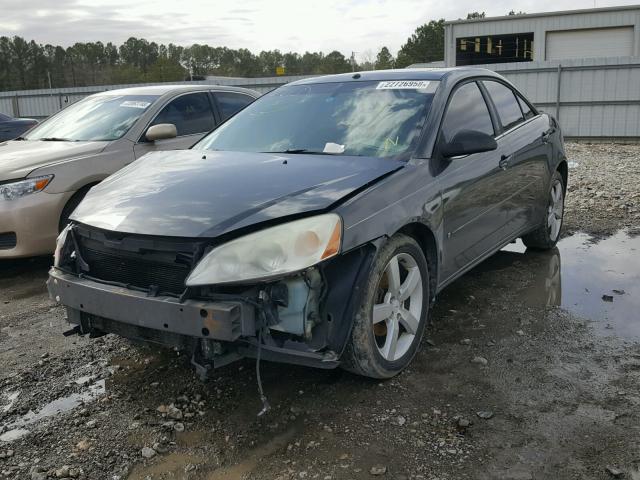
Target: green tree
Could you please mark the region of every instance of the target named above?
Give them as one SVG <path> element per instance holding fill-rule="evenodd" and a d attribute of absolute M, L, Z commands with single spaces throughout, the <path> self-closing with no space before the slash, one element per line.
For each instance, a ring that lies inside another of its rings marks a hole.
<path fill-rule="evenodd" d="M 297 53 L 293 52 L 283 53 L 283 58 L 282 62 L 285 69 L 285 74 L 290 75 L 296 75 L 301 73 L 301 56 Z"/>
<path fill-rule="evenodd" d="M 403 68 L 414 63 L 420 63 L 444 60 L 444 18 L 437 21 L 432 21 L 417 28 L 413 34 L 407 40 L 398 53 L 395 64 L 396 68 Z"/>
<path fill-rule="evenodd" d="M 284 55 L 278 50 L 271 51 L 263 51 L 258 55 L 257 59 L 259 63 L 260 73 L 264 75 L 276 75 L 276 67 L 284 66 Z"/>
<path fill-rule="evenodd" d="M 395 61 L 393 57 L 386 46 L 384 46 L 377 55 L 375 63 L 375 68 L 379 70 L 390 69 L 394 68 Z"/>
<path fill-rule="evenodd" d="M 149 43 L 147 40 L 130 37 L 119 49 L 120 56 L 124 63 L 132 65 L 141 69 L 143 73 L 146 73 L 150 65 L 151 65 L 158 59 L 158 45 L 154 42 Z"/>
<path fill-rule="evenodd" d="M 322 73 L 322 64 L 323 56 L 321 53 L 313 52 L 305 52 L 302 56 L 300 60 L 300 74 L 317 74 Z"/>
<path fill-rule="evenodd" d="M 120 45 L 99 42 L 78 42 L 66 48 L 49 44 L 43 45 L 17 37 L 0 36 L 0 90 L 79 86 L 181 80 L 191 75 L 204 76 L 209 74 L 233 76 L 270 76 L 275 74 L 277 67 L 283 66 L 287 74 L 332 74 L 352 71 L 357 65 L 339 51 L 333 51 L 325 55 L 321 52 L 282 52 L 278 50 L 265 50 L 256 55 L 247 49 L 231 49 L 226 47 L 195 44 L 185 47 L 172 44 L 158 44 L 142 38 L 130 37 Z M 406 61 L 411 55 L 418 61 L 424 61 L 433 46 L 424 47 L 422 36 L 427 36 L 427 43 L 436 39 L 433 24 L 427 24 L 417 30 L 404 47 L 403 55 Z M 393 68 L 394 58 L 385 46 L 378 54 L 374 63 L 372 53 L 360 66 L 365 69 L 382 68 Z"/>
<path fill-rule="evenodd" d="M 343 54 L 337 51 L 333 51 L 321 58 L 321 65 L 320 67 L 321 73 L 329 74 L 342 73 L 352 71 L 352 65 L 346 58 Z"/>

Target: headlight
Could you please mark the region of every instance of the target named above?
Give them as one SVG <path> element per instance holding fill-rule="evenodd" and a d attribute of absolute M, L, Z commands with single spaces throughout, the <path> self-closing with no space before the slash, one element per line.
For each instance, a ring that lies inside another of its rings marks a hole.
<path fill-rule="evenodd" d="M 9 183 L 0 184 L 0 195 L 6 200 L 11 200 L 36 192 L 43 190 L 50 182 L 54 175 L 47 175 Z"/>
<path fill-rule="evenodd" d="M 61 232 L 57 238 L 56 243 L 56 247 L 54 253 L 54 266 L 59 268 L 63 251 L 71 226 L 69 223 Z"/>
<path fill-rule="evenodd" d="M 186 286 L 192 286 L 263 280 L 302 270 L 336 255 L 340 249 L 342 230 L 341 218 L 335 214 L 324 214 L 287 223 L 256 232 L 229 242 L 215 248 L 199 262 L 186 280 Z"/>

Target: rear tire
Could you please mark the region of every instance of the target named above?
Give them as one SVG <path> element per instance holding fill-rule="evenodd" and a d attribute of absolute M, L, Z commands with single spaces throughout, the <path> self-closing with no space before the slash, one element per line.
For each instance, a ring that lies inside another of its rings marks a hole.
<path fill-rule="evenodd" d="M 534 231 L 522 237 L 523 243 L 529 248 L 541 250 L 548 250 L 554 248 L 559 239 L 563 221 L 564 214 L 565 186 L 560 172 L 556 171 L 552 177 L 551 183 L 547 197 L 548 201 L 544 224 Z"/>
<path fill-rule="evenodd" d="M 373 263 L 360 306 L 355 314 L 351 335 L 342 358 L 341 366 L 346 370 L 359 375 L 380 379 L 393 377 L 407 367 L 417 352 L 428 320 L 429 300 L 429 269 L 423 251 L 414 239 L 402 234 L 395 234 L 379 251 Z"/>

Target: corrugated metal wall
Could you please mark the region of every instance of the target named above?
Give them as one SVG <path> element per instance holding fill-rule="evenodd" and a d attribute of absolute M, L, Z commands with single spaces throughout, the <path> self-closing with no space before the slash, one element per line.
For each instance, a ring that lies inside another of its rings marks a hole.
<path fill-rule="evenodd" d="M 494 64 L 484 67 L 501 73 L 519 88 L 541 109 L 557 116 L 567 137 L 601 137 L 640 138 L 640 57 L 621 57 L 620 58 L 571 60 L 556 62 L 537 62 Z M 91 93 L 125 87 L 126 85 L 26 91 L 0 93 L 0 112 L 15 114 L 17 106 L 19 116 L 43 118 Z M 285 83 L 307 77 L 295 76 L 246 79 L 215 77 L 203 82 L 181 82 L 186 83 L 221 84 L 247 87 L 264 93 Z"/>

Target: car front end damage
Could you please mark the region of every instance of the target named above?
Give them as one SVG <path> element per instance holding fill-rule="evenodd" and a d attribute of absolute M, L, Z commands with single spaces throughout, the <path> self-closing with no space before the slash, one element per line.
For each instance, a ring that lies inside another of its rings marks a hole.
<path fill-rule="evenodd" d="M 290 273 L 272 276 L 263 280 L 189 286 L 189 279 L 210 251 L 217 249 L 216 240 L 148 236 L 118 233 L 76 224 L 67 228 L 59 238 L 55 266 L 51 268 L 48 286 L 51 297 L 66 307 L 68 320 L 73 326 L 65 335 L 80 334 L 96 337 L 112 333 L 131 339 L 178 348 L 188 353 L 202 378 L 211 370 L 244 357 L 257 358 L 323 368 L 336 368 L 350 330 L 353 313 L 359 299 L 359 284 L 366 275 L 376 247 L 369 244 Z"/>

